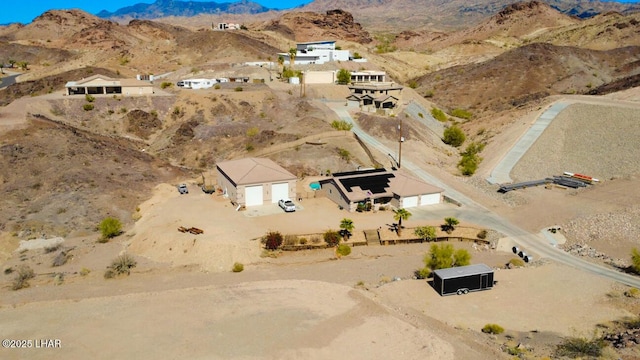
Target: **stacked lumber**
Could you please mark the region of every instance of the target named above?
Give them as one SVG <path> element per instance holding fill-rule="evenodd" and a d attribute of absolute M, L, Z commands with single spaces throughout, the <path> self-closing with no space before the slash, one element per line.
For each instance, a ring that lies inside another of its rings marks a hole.
<path fill-rule="evenodd" d="M 196 235 L 202 234 L 204 231 L 198 228 L 193 227 L 187 228 L 183 226 L 180 226 L 177 230 L 183 233 L 190 233 Z"/>

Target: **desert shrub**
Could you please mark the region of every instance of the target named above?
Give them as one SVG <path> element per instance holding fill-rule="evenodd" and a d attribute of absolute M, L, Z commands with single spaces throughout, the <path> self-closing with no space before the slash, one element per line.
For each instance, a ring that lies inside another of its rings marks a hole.
<path fill-rule="evenodd" d="M 340 69 L 337 74 L 336 76 L 338 84 L 349 84 L 351 80 L 351 72 L 345 69 Z"/>
<path fill-rule="evenodd" d="M 87 94 L 86 93 L 85 98 L 86 101 L 91 103 L 91 102 L 95 101 L 95 97 L 89 94 Z"/>
<path fill-rule="evenodd" d="M 351 248 L 349 245 L 345 244 L 339 244 L 336 249 L 336 253 L 341 256 L 348 256 L 351 252 Z"/>
<path fill-rule="evenodd" d="M 311 242 L 314 244 L 319 244 L 321 242 L 321 238 L 317 236 L 312 236 L 311 238 Z"/>
<path fill-rule="evenodd" d="M 102 241 L 105 242 L 112 238 L 121 234 L 122 230 L 122 225 L 119 219 L 110 217 L 106 217 L 99 225 L 99 229 L 102 235 Z"/>
<path fill-rule="evenodd" d="M 92 271 L 89 269 L 84 267 L 80 270 L 79 274 L 82 276 L 86 276 Z"/>
<path fill-rule="evenodd" d="M 220 84 L 216 84 L 214 87 L 215 90 L 216 88 L 216 90 L 221 88 L 221 85 Z"/>
<path fill-rule="evenodd" d="M 580 337 L 570 337 L 565 339 L 559 344 L 556 346 L 555 355 L 559 357 L 579 358 L 586 357 L 598 357 L 602 355 L 603 348 L 606 347 L 606 342 L 600 338 L 589 339 Z"/>
<path fill-rule="evenodd" d="M 424 267 L 414 271 L 414 275 L 416 279 L 427 279 L 431 275 L 431 271 L 429 268 L 425 267 Z"/>
<path fill-rule="evenodd" d="M 248 152 L 250 152 L 254 150 L 255 148 L 253 144 L 251 143 L 247 143 L 245 146 L 245 150 Z"/>
<path fill-rule="evenodd" d="M 435 94 L 434 90 L 427 90 L 424 95 L 425 98 L 432 98 Z"/>
<path fill-rule="evenodd" d="M 56 267 L 64 265 L 68 261 L 71 256 L 67 251 L 63 250 L 55 256 L 52 263 L 52 267 Z"/>
<path fill-rule="evenodd" d="M 244 89 L 240 86 L 238 86 L 233 90 L 237 92 L 242 92 L 243 90 Z"/>
<path fill-rule="evenodd" d="M 435 227 L 431 226 L 423 226 L 419 227 L 414 228 L 414 234 L 424 241 L 432 241 L 436 239 L 436 231 Z"/>
<path fill-rule="evenodd" d="M 488 230 L 484 229 L 480 231 L 479 231 L 477 235 L 478 238 L 481 239 L 486 239 L 487 235 L 487 231 Z"/>
<path fill-rule="evenodd" d="M 160 86 L 162 88 L 160 89 L 165 89 L 173 86 L 173 83 L 169 82 L 162 82 Z"/>
<path fill-rule="evenodd" d="M 464 132 L 458 127 L 454 125 L 455 126 L 451 126 L 444 130 L 443 139 L 444 143 L 454 147 L 458 147 L 462 145 L 466 139 Z"/>
<path fill-rule="evenodd" d="M 504 328 L 497 324 L 487 324 L 482 328 L 482 332 L 484 333 L 493 334 L 500 334 L 504 332 Z"/>
<path fill-rule="evenodd" d="M 47 245 L 44 249 L 44 252 L 47 253 L 51 253 L 56 251 L 60 249 L 61 245 L 62 244 L 56 244 L 48 246 Z"/>
<path fill-rule="evenodd" d="M 432 116 L 437 120 L 441 122 L 443 122 L 447 121 L 447 117 L 445 113 L 441 110 L 437 108 L 433 107 L 431 111 Z"/>
<path fill-rule="evenodd" d="M 340 239 L 340 235 L 338 231 L 331 230 L 327 230 L 324 234 L 323 237 L 325 242 L 330 246 L 335 246 L 339 243 Z"/>
<path fill-rule="evenodd" d="M 289 246 L 296 245 L 297 241 L 297 237 L 298 236 L 289 234 L 284 236 L 284 244 Z"/>
<path fill-rule="evenodd" d="M 54 276 L 54 284 L 57 285 L 62 285 L 64 281 L 64 273 L 56 273 Z"/>
<path fill-rule="evenodd" d="M 513 258 L 507 263 L 511 265 L 511 266 L 518 267 L 522 267 L 525 265 L 524 260 L 523 260 L 519 258 Z"/>
<path fill-rule="evenodd" d="M 5 268 L 3 272 L 5 274 L 3 275 L 8 275 L 12 273 L 13 273 L 14 269 L 12 267 L 9 267 Z"/>
<path fill-rule="evenodd" d="M 411 80 L 408 82 L 408 86 L 412 89 L 416 89 L 418 86 L 418 82 L 415 80 Z"/>
<path fill-rule="evenodd" d="M 124 274 L 129 275 L 131 269 L 135 267 L 137 263 L 134 258 L 129 255 L 125 253 L 125 254 L 120 255 L 113 260 L 111 264 L 107 269 L 104 275 L 105 278 L 112 278 L 118 275 Z"/>
<path fill-rule="evenodd" d="M 633 298 L 638 298 L 640 295 L 640 290 L 637 288 L 630 288 L 630 289 L 624 292 L 624 294 L 626 297 Z"/>
<path fill-rule="evenodd" d="M 472 113 L 466 110 L 457 108 L 451 111 L 451 115 L 456 117 L 468 120 L 469 119 L 472 117 Z"/>
<path fill-rule="evenodd" d="M 269 232 L 264 236 L 262 240 L 267 250 L 275 250 L 279 248 L 282 244 L 283 242 L 283 237 L 281 233 L 279 232 L 278 232 L 273 231 Z"/>
<path fill-rule="evenodd" d="M 244 265 L 242 263 L 236 262 L 235 262 L 232 268 L 232 272 L 236 273 L 241 272 L 244 270 Z"/>
<path fill-rule="evenodd" d="M 88 104 L 84 104 L 83 106 L 83 110 L 88 111 L 90 111 L 94 109 L 94 105 L 90 103 Z"/>
<path fill-rule="evenodd" d="M 17 268 L 17 273 L 12 284 L 12 289 L 14 291 L 29 287 L 29 280 L 35 278 L 35 273 L 32 268 L 26 265 L 22 265 Z"/>
<path fill-rule="evenodd" d="M 260 130 L 258 127 L 252 127 L 248 129 L 247 128 L 246 135 L 249 137 L 254 137 L 259 134 Z"/>
<path fill-rule="evenodd" d="M 348 131 L 352 129 L 353 125 L 350 123 L 346 121 L 342 120 L 333 120 L 331 124 L 332 127 L 337 130 L 341 130 Z"/>
<path fill-rule="evenodd" d="M 632 265 L 631 266 L 632 268 L 635 272 L 640 274 L 640 252 L 637 248 L 633 248 L 631 254 Z"/>
<path fill-rule="evenodd" d="M 303 245 L 307 244 L 308 240 L 304 237 L 302 237 L 299 239 L 299 243 L 302 245 Z"/>
<path fill-rule="evenodd" d="M 459 266 L 465 266 L 470 264 L 471 256 L 467 250 L 463 249 L 454 249 L 453 245 L 449 244 L 433 244 L 430 249 L 429 253 L 425 254 L 424 261 L 425 265 L 428 269 L 433 270 L 449 268 Z"/>
<path fill-rule="evenodd" d="M 463 175 L 468 176 L 473 175 L 477 169 L 480 163 L 483 159 L 478 155 L 484 148 L 486 144 L 473 142 L 467 146 L 464 152 L 460 153 L 462 157 L 458 164 L 458 168 L 459 167 Z"/>
<path fill-rule="evenodd" d="M 341 148 L 338 149 L 338 154 L 342 160 L 349 162 L 351 154 L 350 153 L 348 150 Z"/>

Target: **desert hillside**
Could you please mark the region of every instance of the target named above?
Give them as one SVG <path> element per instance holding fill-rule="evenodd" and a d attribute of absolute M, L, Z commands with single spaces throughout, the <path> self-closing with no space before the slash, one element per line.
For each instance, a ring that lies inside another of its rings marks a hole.
<path fill-rule="evenodd" d="M 83 358 L 89 345 L 101 350 L 106 337 L 134 347 L 115 354 L 126 359 L 186 356 L 155 342 L 183 333 L 179 345 L 190 357 L 238 358 L 330 358 L 371 359 L 399 357 L 410 359 L 563 358 L 558 346 L 579 334 L 603 333 L 594 341 L 606 358 L 637 358 L 636 336 L 640 281 L 633 273 L 631 250 L 640 246 L 639 159 L 637 114 L 640 107 L 640 15 L 633 5 L 575 1 L 484 2 L 392 0 L 318 0 L 294 11 L 128 20 L 126 13 L 107 20 L 76 10 L 46 12 L 27 25 L 0 26 L 0 61 L 6 86 L 0 89 L 0 295 L 1 333 L 5 338 L 61 334 L 66 358 Z M 444 189 L 443 204 L 412 208 L 401 226 L 393 209 L 350 213 L 310 187 L 333 173 L 380 167 L 397 168 Z M 216 165 L 223 161 L 248 157 L 270 158 L 297 177 L 295 212 L 285 213 L 275 204 L 242 208 L 221 193 L 204 193 L 202 185 L 216 184 Z M 443 243 L 468 251 L 475 263 L 485 263 L 495 270 L 497 282 L 491 291 L 441 298 L 420 276 L 432 243 L 401 244 L 424 226 L 433 226 Z M 388 99 L 391 107 L 374 111 L 349 102 L 350 87 L 336 82 L 323 84 L 288 81 L 298 71 L 342 72 L 385 71 L 387 82 L 403 89 Z M 65 83 L 98 76 L 132 81 L 137 75 L 154 75 L 149 94 L 141 94 L 67 95 Z M 568 171 L 598 176 L 600 182 L 576 189 L 548 183 L 505 193 L 497 192 L 501 184 L 486 181 L 517 152 L 521 155 L 502 176 L 516 182 L 543 179 Z M 286 64 L 277 56 L 302 42 L 332 40 L 355 59 L 313 64 Z M 343 224 L 344 219 L 354 222 L 353 238 L 345 237 L 351 255 L 324 246 L 324 233 Z M 302 245 L 312 251 L 267 251 L 260 238 L 272 231 L 281 232 L 286 246 Z M 97 225 L 106 217 L 118 218 L 124 227 L 111 239 L 102 238 Z M 177 85 L 187 79 L 219 79 L 207 89 L 189 89 Z M 217 21 L 242 23 L 242 29 L 221 31 L 211 29 Z M 487 334 L 480 330 L 493 322 L 505 327 L 504 334 Z M 25 265 L 35 273 L 15 291 L 15 276 L 27 276 Z M 514 255 L 512 247 L 525 245 L 532 261 Z M 460 219 L 460 227 L 443 227 L 444 218 Z M 123 326 L 134 330 L 135 338 L 118 330 Z M 117 277 L 112 273 L 119 265 L 127 267 Z M 189 193 L 179 194 L 176 185 L 183 184 Z M 192 343 L 201 334 L 206 344 Z M 361 349 L 345 356 L 344 348 Z"/>

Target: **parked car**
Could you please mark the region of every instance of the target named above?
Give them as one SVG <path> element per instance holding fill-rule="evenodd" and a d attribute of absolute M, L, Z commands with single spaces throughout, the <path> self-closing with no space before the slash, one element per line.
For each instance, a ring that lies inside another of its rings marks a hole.
<path fill-rule="evenodd" d="M 178 186 L 178 190 L 180 194 L 188 194 L 188 189 L 186 184 L 181 184 L 179 185 Z"/>
<path fill-rule="evenodd" d="M 279 199 L 278 205 L 286 212 L 293 212 L 296 210 L 296 206 L 295 205 L 291 200 L 287 199 L 281 199 L 280 201 Z"/>

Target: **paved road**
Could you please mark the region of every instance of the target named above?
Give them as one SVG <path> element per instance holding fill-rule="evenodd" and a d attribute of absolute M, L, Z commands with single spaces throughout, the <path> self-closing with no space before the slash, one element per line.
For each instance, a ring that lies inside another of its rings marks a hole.
<path fill-rule="evenodd" d="M 0 89 L 4 88 L 15 83 L 16 82 L 16 78 L 22 74 L 14 74 L 1 78 L 0 81 Z"/>
<path fill-rule="evenodd" d="M 428 209 L 424 208 L 412 209 L 412 213 L 416 214 L 419 218 L 439 220 L 447 216 L 452 216 L 459 219 L 499 231 L 510 238 L 524 251 L 535 256 L 543 257 L 598 275 L 606 277 L 626 285 L 640 288 L 640 278 L 626 274 L 588 262 L 556 248 L 544 236 L 537 234 L 532 234 L 492 212 L 449 186 L 425 171 L 413 163 L 407 158 L 403 158 L 402 164 L 405 169 L 413 173 L 418 177 L 427 182 L 443 188 L 445 195 L 460 202 L 463 206 L 457 207 L 442 206 Z M 362 130 L 353 120 L 342 102 L 326 102 L 324 103 L 338 115 L 340 119 L 353 124 L 352 131 L 371 147 L 386 155 L 394 152 L 379 141 Z"/>
<path fill-rule="evenodd" d="M 510 174 L 513 168 L 530 148 L 544 131 L 556 116 L 570 104 L 563 102 L 557 102 L 542 114 L 502 159 L 494 168 L 490 177 L 486 180 L 492 184 L 498 184 L 511 183 Z"/>

